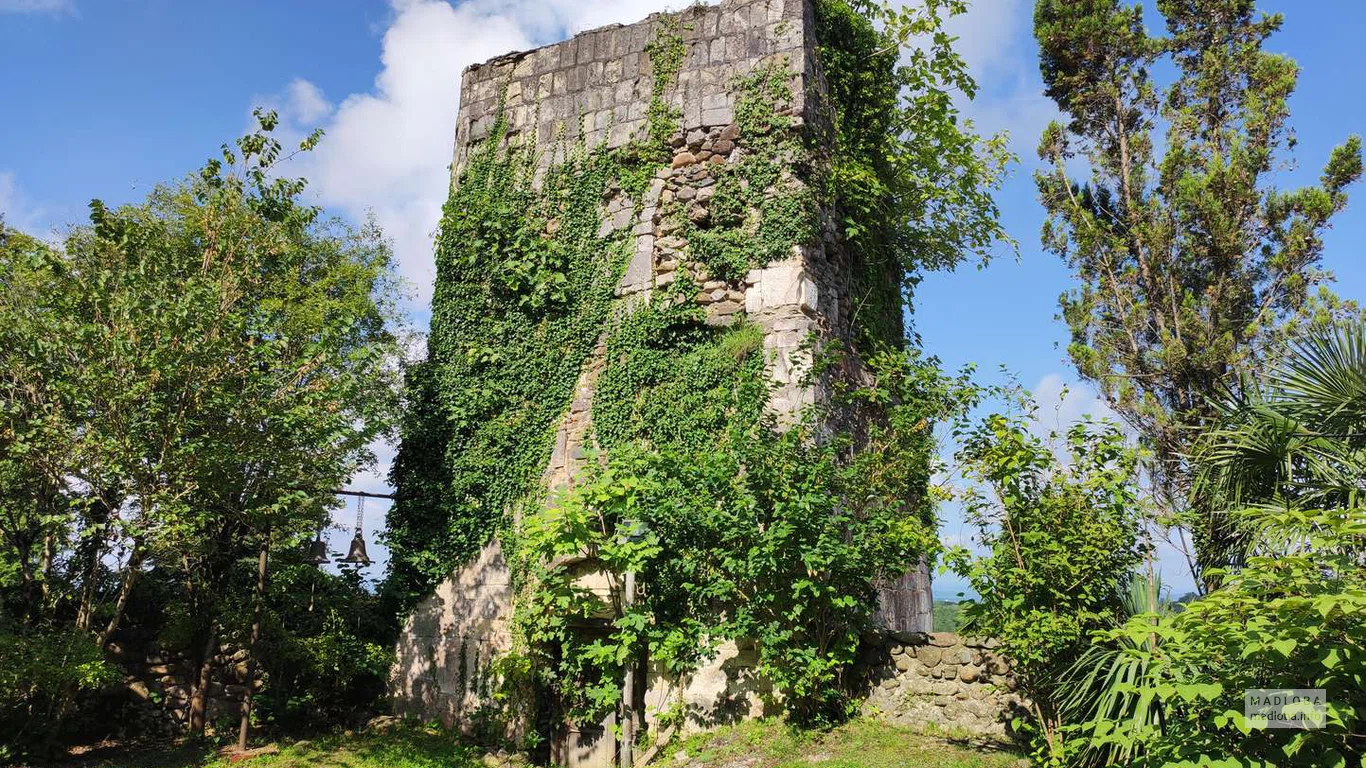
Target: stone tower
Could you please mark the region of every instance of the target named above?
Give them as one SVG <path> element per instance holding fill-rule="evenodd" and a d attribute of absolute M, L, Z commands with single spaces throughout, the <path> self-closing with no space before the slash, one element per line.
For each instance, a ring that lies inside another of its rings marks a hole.
<path fill-rule="evenodd" d="M 622 313 L 669 285 L 687 259 L 687 243 L 662 215 L 665 204 L 683 205 L 690 216 L 704 217 L 714 192 L 714 169 L 737 161 L 747 150 L 746 138 L 737 128 L 735 80 L 778 61 L 792 73 L 785 111 L 792 130 L 814 145 L 822 141 L 825 84 L 817 61 L 812 0 L 727 0 L 715 6 L 696 6 L 672 15 L 658 14 L 632 25 L 603 27 L 543 48 L 499 57 L 464 71 L 453 164 L 455 181 L 484 141 L 533 141 L 548 148 L 565 135 L 588 146 L 625 147 L 649 131 L 651 97 L 662 95 L 682 124 L 672 141 L 673 157 L 658 168 L 639 201 L 619 190 L 601 203 L 602 232 L 627 232 L 631 242 L 629 262 L 614 294 Z M 489 702 L 487 679 L 491 660 L 510 647 L 509 621 L 514 597 L 509 570 L 496 537 L 473 561 L 456 569 L 407 619 L 400 637 L 390 689 L 399 712 L 468 725 Z M 828 381 L 805 384 L 801 373 L 811 360 L 807 339 L 845 338 L 852 330 L 849 261 L 836 239 L 829 235 L 748 272 L 742 279 L 704 281 L 696 300 L 706 307 L 708 324 L 724 325 L 742 317 L 762 330 L 767 371 L 775 384 L 767 407 L 781 419 L 828 397 Z M 582 366 L 577 387 L 558 422 L 553 446 L 546 457 L 542 483 L 551 493 L 572 483 L 584 462 L 594 383 L 602 365 L 601 348 Z M 686 682 L 647 680 L 646 704 L 661 707 L 670 696 L 705 709 L 718 699 L 740 700 L 743 713 L 759 714 L 759 702 L 734 673 L 748 662 L 746 649 L 732 647 Z M 901 581 L 881 588 L 883 622 L 895 629 L 927 631 L 930 614 L 929 577 L 924 567 L 913 567 Z M 562 764 L 611 765 L 611 731 L 600 728 L 556 734 L 555 756 Z M 682 59 L 668 88 L 659 89 L 648 47 L 664 29 L 675 30 L 682 43 Z M 612 587 L 588 574 L 585 583 L 605 591 Z M 830 375 L 858 377 L 860 370 L 843 370 Z M 546 152 L 541 163 L 553 163 L 554 152 Z"/>

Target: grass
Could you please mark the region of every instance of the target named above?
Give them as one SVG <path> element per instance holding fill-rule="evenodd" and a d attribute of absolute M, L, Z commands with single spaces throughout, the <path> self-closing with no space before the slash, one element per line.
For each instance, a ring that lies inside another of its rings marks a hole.
<path fill-rule="evenodd" d="M 436 730 L 400 729 L 388 733 L 347 736 L 326 736 L 281 747 L 279 753 L 262 755 L 243 762 L 232 763 L 213 748 L 201 745 L 169 746 L 163 749 L 152 749 L 105 758 L 95 757 L 73 764 L 83 768 L 246 768 L 482 768 L 483 751 L 460 743 L 454 735 Z"/>
<path fill-rule="evenodd" d="M 827 733 L 796 732 L 781 723 L 773 721 L 752 721 L 697 735 L 663 749 L 657 765 L 675 765 L 674 756 L 681 750 L 687 753 L 689 766 L 716 768 L 727 766 L 750 768 L 984 768 L 1015 768 L 1022 763 L 1018 754 L 996 748 L 957 743 L 915 733 L 908 729 L 868 720 L 857 720 Z"/>
<path fill-rule="evenodd" d="M 683 765 L 674 759 L 679 751 L 687 752 L 687 768 L 957 768 L 1015 768 L 1021 764 L 1019 755 L 995 748 L 959 743 L 868 720 L 857 720 L 827 733 L 798 732 L 777 721 L 752 721 L 697 735 L 664 748 L 653 765 L 671 768 Z M 399 729 L 388 733 L 325 737 L 281 747 L 279 752 L 232 764 L 211 747 L 189 745 L 103 757 L 93 756 L 69 765 L 73 768 L 316 768 L 483 768 L 483 750 L 461 744 L 457 736 L 437 730 Z"/>

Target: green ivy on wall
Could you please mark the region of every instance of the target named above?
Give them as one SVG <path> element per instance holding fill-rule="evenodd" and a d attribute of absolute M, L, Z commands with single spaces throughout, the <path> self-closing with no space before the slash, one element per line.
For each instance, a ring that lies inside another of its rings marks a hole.
<path fill-rule="evenodd" d="M 791 256 L 794 246 L 815 242 L 819 234 L 818 202 L 810 185 L 818 181 L 821 169 L 804 143 L 801 131 L 793 130 L 791 111 L 793 74 L 786 60 L 769 62 L 735 81 L 735 120 L 744 145 L 737 162 L 714 166 L 715 193 L 708 207 L 710 216 L 703 226 L 693 221 L 678 204 L 666 213 L 676 221 L 689 244 L 691 257 L 705 267 L 710 277 L 728 280 L 741 279 L 751 270 Z"/>
<path fill-rule="evenodd" d="M 499 534 L 515 579 L 518 648 L 496 664 L 506 684 L 550 687 L 574 718 L 595 722 L 619 703 L 622 665 L 645 654 L 677 675 L 695 670 L 725 640 L 756 642 L 759 676 L 772 682 L 789 716 L 804 722 L 831 723 L 852 711 L 843 674 L 876 607 L 875 583 L 938 551 L 930 473 L 934 422 L 962 412 L 977 395 L 966 378 L 949 379 L 905 343 L 902 314 L 915 267 L 902 193 L 912 188 L 903 149 L 902 72 L 884 52 L 895 40 L 841 0 L 817 0 L 818 52 L 830 86 L 827 114 L 803 127 L 791 116 L 793 75 L 785 61 L 765 64 L 735 82 L 737 156 L 705 169 L 715 183 L 704 217 L 676 200 L 660 209 L 686 246 L 674 284 L 631 312 L 613 312 L 613 294 L 632 244 L 625 232 L 600 238 L 599 208 L 616 188 L 638 206 L 650 181 L 671 157 L 680 117 L 668 100 L 686 51 L 676 21 L 662 23 L 648 49 L 654 75 L 645 138 L 617 151 L 566 145 L 542 185 L 535 185 L 536 147 L 502 147 L 503 120 L 475 154 L 445 208 L 438 246 L 438 274 L 428 361 L 409 371 L 410 418 L 393 474 L 401 496 L 389 518 L 394 583 L 415 599 Z M 782 429 L 765 411 L 770 389 L 761 329 L 741 321 L 725 329 L 709 326 L 692 275 L 735 280 L 820 239 L 823 212 L 831 214 L 849 265 L 855 315 L 849 339 L 823 339 L 810 375 L 831 384 L 833 398 Z M 600 339 L 606 351 L 591 405 L 590 461 L 571 489 L 546 500 L 537 480 L 580 374 Z M 583 579 L 599 571 L 611 579 L 629 569 L 641 574 L 641 600 L 629 610 L 586 589 Z"/>
<path fill-rule="evenodd" d="M 516 626 L 531 667 L 578 719 L 595 723 L 620 703 L 623 665 L 647 657 L 678 678 L 688 675 L 727 641 L 753 644 L 758 654 L 757 677 L 773 684 L 775 703 L 797 722 L 820 724 L 839 721 L 853 710 L 844 676 L 876 603 L 875 581 L 899 576 L 908 564 L 938 551 L 928 468 L 935 449 L 931 425 L 968 408 L 977 394 L 968 378 L 945 379 L 934 361 L 888 351 L 867 361 L 877 383 L 839 391 L 839 408 L 875 408 L 881 418 L 867 422 L 861 432 L 816 436 L 830 414 L 813 411 L 786 430 L 763 413 L 771 384 L 763 365 L 762 335 L 755 326 L 707 327 L 703 308 L 665 294 L 621 321 L 608 340 L 606 367 L 600 375 L 592 407 L 601 453 L 573 489 L 524 522 L 517 538 L 517 567 L 533 586 L 516 606 Z M 640 590 L 635 606 L 608 605 L 581 581 L 585 569 L 605 574 L 637 573 Z M 636 541 L 626 534 L 648 531 Z"/>
<path fill-rule="evenodd" d="M 489 139 L 474 153 L 443 211 L 437 246 L 437 276 L 427 360 L 409 370 L 410 414 L 392 476 L 401 493 L 388 521 L 392 584 L 413 600 L 426 593 L 457 564 L 471 559 L 507 521 L 513 510 L 535 495 L 557 422 L 606 321 L 614 288 L 623 272 L 629 244 L 623 232 L 600 236 L 599 204 L 608 188 L 621 185 L 625 166 L 614 153 L 561 141 L 564 161 L 550 168 L 540 186 L 533 183 L 539 156 L 535 145 L 502 146 L 506 123 L 500 114 Z"/>

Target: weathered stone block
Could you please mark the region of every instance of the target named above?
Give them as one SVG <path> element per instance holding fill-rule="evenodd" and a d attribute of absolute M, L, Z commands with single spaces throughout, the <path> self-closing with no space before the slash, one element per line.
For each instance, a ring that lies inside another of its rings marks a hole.
<path fill-rule="evenodd" d="M 923 664 L 928 667 L 935 667 L 941 663 L 943 651 L 941 648 L 934 646 L 927 646 L 917 649 L 916 654 L 917 659 Z"/>

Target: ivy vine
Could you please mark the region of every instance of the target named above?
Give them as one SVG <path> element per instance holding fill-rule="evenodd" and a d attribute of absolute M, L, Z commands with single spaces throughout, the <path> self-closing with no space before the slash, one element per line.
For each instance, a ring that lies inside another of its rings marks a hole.
<path fill-rule="evenodd" d="M 512 510 L 534 498 L 558 420 L 607 319 L 614 289 L 624 269 L 629 244 L 625 232 L 600 233 L 599 204 L 607 190 L 623 185 L 628 167 L 614 152 L 564 142 L 563 161 L 551 167 L 540 184 L 533 183 L 540 155 L 535 145 L 504 146 L 505 120 L 500 111 L 490 138 L 475 152 L 445 206 L 437 242 L 437 276 L 427 360 L 408 371 L 409 414 L 392 478 L 402 492 L 388 519 L 392 585 L 412 602 L 425 594 L 457 564 L 468 561 L 508 522 Z"/>
<path fill-rule="evenodd" d="M 437 254 L 438 274 L 428 360 L 409 371 L 410 417 L 393 474 L 401 495 L 388 521 L 394 583 L 415 599 L 500 532 L 519 591 L 515 607 L 518 650 L 497 662 L 505 683 L 550 687 L 576 718 L 593 723 L 620 703 L 621 668 L 647 656 L 678 676 L 694 670 L 726 639 L 756 643 L 759 675 L 775 684 L 775 702 L 801 722 L 830 723 L 852 711 L 844 675 L 876 605 L 874 583 L 937 551 L 930 477 L 934 422 L 961 412 L 977 395 L 967 378 L 949 379 L 905 342 L 901 315 L 908 270 L 905 208 L 898 207 L 907 172 L 890 140 L 905 124 L 895 57 L 881 55 L 894 40 L 842 0 L 817 0 L 818 52 L 830 85 L 829 118 L 802 129 L 791 116 L 792 73 L 785 62 L 766 63 L 737 81 L 734 162 L 707 166 L 715 184 L 704 216 L 676 199 L 662 213 L 686 243 L 686 257 L 671 288 L 629 313 L 613 313 L 613 295 L 633 243 L 625 231 L 601 235 L 600 204 L 619 189 L 639 207 L 649 181 L 670 156 L 681 118 L 668 102 L 686 51 L 675 19 L 661 24 L 647 50 L 654 75 L 645 138 L 619 150 L 568 146 L 540 185 L 535 184 L 536 147 L 504 147 L 502 118 L 471 160 L 444 209 Z M 822 237 L 822 212 L 832 213 L 852 263 L 855 315 L 853 338 L 825 345 L 810 376 L 837 367 L 867 371 L 865 378 L 835 377 L 834 402 L 805 412 L 796 425 L 781 429 L 765 411 L 770 389 L 761 330 L 743 321 L 722 329 L 708 325 L 689 266 L 711 279 L 736 279 Z M 582 369 L 601 339 L 606 353 L 591 405 L 593 459 L 572 488 L 547 500 L 536 482 Z M 585 574 L 619 575 L 629 570 L 641 575 L 640 601 L 628 609 L 584 586 Z M 520 526 L 506 524 L 520 505 Z"/>
<path fill-rule="evenodd" d="M 737 137 L 744 139 L 737 162 L 716 166 L 711 172 L 715 183 L 705 222 L 697 222 L 677 203 L 667 212 L 689 244 L 691 257 L 716 279 L 733 280 L 743 278 L 748 271 L 791 256 L 794 246 L 815 242 L 819 234 L 818 203 L 812 185 L 818 182 L 820 168 L 804 144 L 802 134 L 793 128 L 792 105 L 792 72 L 786 59 L 765 63 L 734 82 Z"/>

